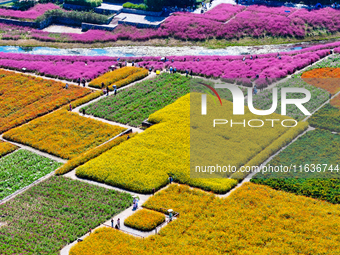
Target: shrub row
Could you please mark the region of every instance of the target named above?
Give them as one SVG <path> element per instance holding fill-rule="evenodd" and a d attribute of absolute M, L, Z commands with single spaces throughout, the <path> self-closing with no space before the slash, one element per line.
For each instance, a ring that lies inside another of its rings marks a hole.
<path fill-rule="evenodd" d="M 128 135 L 124 135 L 99 146 L 83 153 L 78 156 L 77 157 L 70 160 L 55 171 L 56 175 L 61 175 L 71 171 L 77 167 L 87 162 L 92 159 L 97 157 L 105 152 L 110 149 L 118 145 L 126 140 Z M 130 137 L 134 136 L 134 134 L 130 134 Z"/>

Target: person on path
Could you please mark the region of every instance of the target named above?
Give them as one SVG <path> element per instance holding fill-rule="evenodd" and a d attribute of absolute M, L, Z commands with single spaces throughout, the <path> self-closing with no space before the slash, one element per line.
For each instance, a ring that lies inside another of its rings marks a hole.
<path fill-rule="evenodd" d="M 173 177 L 171 175 L 169 178 L 169 182 L 171 185 L 173 181 Z"/>
<path fill-rule="evenodd" d="M 89 232 L 90 235 L 92 233 L 92 229 L 90 227 Z"/>
<path fill-rule="evenodd" d="M 149 66 L 149 74 L 151 74 L 152 70 L 151 66 L 150 68 Z"/>
<path fill-rule="evenodd" d="M 111 227 L 114 228 L 114 221 L 115 220 L 111 219 Z"/>
<path fill-rule="evenodd" d="M 170 73 L 172 73 L 173 69 L 171 65 L 170 69 Z"/>
<path fill-rule="evenodd" d="M 105 84 L 104 86 L 104 82 L 101 83 L 101 88 L 104 88 Z"/>
<path fill-rule="evenodd" d="M 127 137 L 127 140 L 131 139 L 130 138 L 129 134 Z"/>
<path fill-rule="evenodd" d="M 82 84 L 83 82 L 83 87 L 87 86 L 86 85 L 86 82 L 84 78 L 83 77 Z"/>
<path fill-rule="evenodd" d="M 117 89 L 118 88 L 114 87 L 114 94 L 116 97 L 117 93 Z"/>
<path fill-rule="evenodd" d="M 190 76 L 193 77 L 193 71 L 191 69 L 190 74 Z"/>
<path fill-rule="evenodd" d="M 79 87 L 81 84 L 81 79 L 79 77 L 77 81 L 78 85 Z"/>
<path fill-rule="evenodd" d="M 69 86 L 68 83 L 66 83 L 65 88 L 66 89 L 68 89 Z"/>
<path fill-rule="evenodd" d="M 332 98 L 332 94 L 330 92 L 329 97 L 330 100 Z"/>
<path fill-rule="evenodd" d="M 171 222 L 173 217 L 173 213 L 171 212 L 169 212 L 169 222 Z"/>
<path fill-rule="evenodd" d="M 109 87 L 107 87 L 106 96 L 109 96 Z"/>
<path fill-rule="evenodd" d="M 120 229 L 120 217 L 119 219 L 118 217 L 117 222 L 118 229 Z"/>
<path fill-rule="evenodd" d="M 186 77 L 188 77 L 189 72 L 186 68 L 185 74 L 186 72 Z"/>
<path fill-rule="evenodd" d="M 178 72 L 177 71 L 176 66 L 174 69 L 174 73 Z"/>
<path fill-rule="evenodd" d="M 85 114 L 85 108 L 82 108 L 82 112 L 84 116 Z"/>
<path fill-rule="evenodd" d="M 72 111 L 72 106 L 73 105 L 69 104 L 69 111 Z"/>

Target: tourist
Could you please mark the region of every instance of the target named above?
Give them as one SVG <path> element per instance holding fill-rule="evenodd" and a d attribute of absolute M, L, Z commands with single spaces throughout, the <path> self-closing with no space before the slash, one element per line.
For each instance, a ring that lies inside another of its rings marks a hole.
<path fill-rule="evenodd" d="M 169 178 L 169 183 L 172 184 L 173 178 L 171 175 Z"/>
<path fill-rule="evenodd" d="M 127 140 L 131 139 L 130 138 L 129 134 L 127 137 Z"/>
<path fill-rule="evenodd" d="M 190 76 L 193 77 L 193 71 L 191 69 L 190 74 Z"/>
<path fill-rule="evenodd" d="M 134 66 L 135 65 L 133 60 L 132 62 L 132 66 Z"/>
<path fill-rule="evenodd" d="M 174 73 L 178 72 L 177 71 L 176 66 L 174 69 Z"/>
<path fill-rule="evenodd" d="M 109 87 L 107 87 L 106 96 L 109 96 Z"/>
<path fill-rule="evenodd" d="M 119 229 L 120 229 L 120 218 L 118 218 L 117 221 L 116 228 Z"/>
<path fill-rule="evenodd" d="M 90 227 L 89 232 L 90 235 L 92 233 L 92 229 Z"/>
<path fill-rule="evenodd" d="M 73 105 L 69 104 L 69 111 L 72 111 L 72 106 Z"/>
<path fill-rule="evenodd" d="M 174 63 L 174 59 L 172 59 L 171 62 Z"/>
<path fill-rule="evenodd" d="M 85 114 L 85 108 L 82 108 L 82 112 L 84 116 Z"/>
<path fill-rule="evenodd" d="M 114 228 L 114 221 L 115 220 L 111 219 L 111 227 Z"/>
<path fill-rule="evenodd" d="M 173 71 L 173 69 L 171 65 L 170 67 L 170 73 L 174 72 Z"/>
<path fill-rule="evenodd" d="M 329 97 L 330 100 L 332 98 L 332 94 L 330 92 Z"/>
<path fill-rule="evenodd" d="M 68 89 L 69 86 L 68 83 L 66 83 L 65 88 L 66 89 Z"/>
<path fill-rule="evenodd" d="M 149 73 L 150 75 L 152 71 L 152 67 L 149 67 Z"/>
<path fill-rule="evenodd" d="M 184 58 L 184 63 L 186 60 L 186 58 Z"/>
<path fill-rule="evenodd" d="M 172 220 L 173 215 L 172 211 L 170 212 L 169 213 L 169 222 L 173 221 Z"/>
<path fill-rule="evenodd" d="M 105 88 L 103 87 L 105 86 L 103 82 L 101 84 L 101 88 Z"/>
<path fill-rule="evenodd" d="M 250 57 L 251 61 L 253 58 L 252 54 Z"/>
<path fill-rule="evenodd" d="M 118 94 L 117 93 L 117 88 L 115 84 L 113 87 L 114 91 L 114 95 Z"/>
<path fill-rule="evenodd" d="M 86 85 L 86 82 L 84 78 L 83 77 L 82 84 L 83 82 L 83 87 L 87 86 Z"/>
<path fill-rule="evenodd" d="M 245 58 L 244 56 L 242 61 L 245 61 L 246 57 Z"/>
<path fill-rule="evenodd" d="M 82 85 L 81 84 L 81 79 L 79 77 L 77 81 L 78 82 L 78 86 Z"/>
<path fill-rule="evenodd" d="M 186 72 L 186 77 L 188 77 L 189 72 L 186 68 L 185 74 Z"/>

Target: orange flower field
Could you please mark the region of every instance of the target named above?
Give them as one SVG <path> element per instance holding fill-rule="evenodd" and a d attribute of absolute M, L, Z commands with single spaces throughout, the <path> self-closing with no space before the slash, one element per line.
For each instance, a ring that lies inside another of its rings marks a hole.
<path fill-rule="evenodd" d="M 2 157 L 16 150 L 17 148 L 18 150 L 18 147 L 10 143 L 2 141 L 0 141 L 0 157 Z"/>
<path fill-rule="evenodd" d="M 0 133 L 4 132 L 12 128 L 22 124 L 56 109 L 61 106 L 90 93 L 91 90 L 75 86 L 71 86 L 67 89 L 64 88 L 65 84 L 58 82 L 11 72 L 0 70 Z"/>
<path fill-rule="evenodd" d="M 226 199 L 222 199 L 205 192 L 185 186 L 173 185 L 152 197 L 146 202 L 146 206 L 156 209 L 165 208 L 171 208 L 180 213 L 179 218 L 161 230 L 159 235 L 155 235 L 142 239 L 136 238 L 108 227 L 101 228 L 71 248 L 70 255 L 122 254 L 190 254 L 194 255 L 201 254 L 208 255 L 227 254 L 320 254 L 339 254 L 340 250 L 338 230 L 340 226 L 338 218 L 340 214 L 340 206 L 296 195 L 274 190 L 265 186 L 248 183 L 235 191 Z"/>
<path fill-rule="evenodd" d="M 312 85 L 326 90 L 332 94 L 334 94 L 340 91 L 340 68 L 330 68 L 326 67 L 326 68 L 313 69 L 309 71 L 304 72 L 301 77 L 302 77 L 304 81 Z"/>
<path fill-rule="evenodd" d="M 108 124 L 89 118 L 83 117 L 76 113 L 69 112 L 63 109 L 34 120 L 27 124 L 13 129 L 4 134 L 4 138 L 13 141 L 28 145 L 43 151 L 60 157 L 66 159 L 71 159 L 90 149 L 91 149 L 105 142 L 126 130 L 125 128 Z"/>

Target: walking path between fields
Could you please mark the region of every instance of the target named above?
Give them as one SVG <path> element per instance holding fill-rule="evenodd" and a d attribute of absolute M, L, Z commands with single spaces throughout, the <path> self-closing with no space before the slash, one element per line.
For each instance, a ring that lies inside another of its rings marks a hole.
<path fill-rule="evenodd" d="M 116 122 L 112 121 L 86 114 L 84 115 L 80 112 L 80 108 L 81 109 L 96 102 L 101 101 L 99 100 L 109 97 L 104 94 L 104 95 L 101 96 L 87 103 L 81 105 L 73 109 L 72 111 L 77 113 L 85 117 L 90 118 L 107 123 L 113 125 L 120 126 L 125 128 L 132 129 L 132 132 L 136 133 L 134 132 L 140 133 L 144 131 L 144 130 L 141 129 L 136 127 L 131 126 Z M 118 94 L 121 91 L 131 87 L 139 83 L 152 78 L 156 77 L 156 73 L 154 72 L 153 72 L 146 77 L 140 80 L 134 82 L 126 86 L 122 87 L 118 89 L 117 90 Z M 109 96 L 113 96 L 113 92 L 110 92 Z"/>

